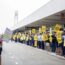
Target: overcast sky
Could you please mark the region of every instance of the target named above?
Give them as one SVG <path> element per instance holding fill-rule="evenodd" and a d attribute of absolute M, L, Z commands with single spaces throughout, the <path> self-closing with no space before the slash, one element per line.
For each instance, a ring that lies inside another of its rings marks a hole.
<path fill-rule="evenodd" d="M 18 19 L 19 17 L 18 21 L 22 20 L 23 19 L 30 14 L 45 4 L 49 1 L 51 0 L 0 0 L 0 34 L 4 33 L 4 32 L 6 28 L 6 27 L 10 28 L 14 26 L 14 15 L 16 10 L 18 10 Z"/>

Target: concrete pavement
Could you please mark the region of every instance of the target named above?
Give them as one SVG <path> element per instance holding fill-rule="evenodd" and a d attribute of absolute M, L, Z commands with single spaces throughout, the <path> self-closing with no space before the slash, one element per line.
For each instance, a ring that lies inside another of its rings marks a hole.
<path fill-rule="evenodd" d="M 58 57 L 52 55 L 46 51 L 39 49 L 28 46 L 24 44 L 17 43 L 13 42 L 5 43 L 4 41 L 3 46 L 2 59 L 2 65 L 65 65 L 65 59 Z"/>

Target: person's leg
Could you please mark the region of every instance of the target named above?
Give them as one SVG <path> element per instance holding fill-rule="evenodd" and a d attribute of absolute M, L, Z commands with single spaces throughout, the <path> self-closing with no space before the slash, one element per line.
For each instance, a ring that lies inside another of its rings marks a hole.
<path fill-rule="evenodd" d="M 50 43 L 46 42 L 46 49 L 48 52 L 48 48 L 49 44 Z"/>
<path fill-rule="evenodd" d="M 53 44 L 52 49 L 53 49 L 52 52 L 55 52 L 56 50 L 55 44 Z"/>
<path fill-rule="evenodd" d="M 44 48 L 44 42 L 43 40 L 41 44 L 42 48 L 43 50 Z"/>
<path fill-rule="evenodd" d="M 37 47 L 37 41 L 35 39 L 34 47 Z"/>
<path fill-rule="evenodd" d="M 29 44 L 31 47 L 31 40 L 29 40 Z"/>
<path fill-rule="evenodd" d="M 22 41 L 19 42 L 22 43 Z"/>
<path fill-rule="evenodd" d="M 51 53 L 51 46 L 49 42 L 49 50 Z"/>
<path fill-rule="evenodd" d="M 34 42 L 34 48 L 35 46 L 35 40 Z"/>
<path fill-rule="evenodd" d="M 19 41 L 20 43 L 20 38 Z"/>
<path fill-rule="evenodd" d="M 63 43 L 59 44 L 59 55 L 62 55 L 62 44 Z"/>
<path fill-rule="evenodd" d="M 53 48 L 53 52 L 55 52 L 55 45 Z"/>
<path fill-rule="evenodd" d="M 50 46 L 48 42 L 47 42 L 46 46 L 47 44 L 46 48 L 47 46 L 47 51 L 50 51 Z"/>
<path fill-rule="evenodd" d="M 52 45 L 51 50 L 53 53 L 54 51 L 54 49 Z"/>
<path fill-rule="evenodd" d="M 34 46 L 34 40 L 32 40 L 32 46 Z"/>
<path fill-rule="evenodd" d="M 62 50 L 62 55 L 65 56 L 65 47 L 63 45 Z"/>
<path fill-rule="evenodd" d="M 51 48 L 51 52 L 53 52 L 53 47 L 51 42 L 50 46 Z"/>
<path fill-rule="evenodd" d="M 38 43 L 40 49 L 40 40 Z"/>
<path fill-rule="evenodd" d="M 59 51 L 59 55 L 62 55 L 62 50 L 60 46 Z"/>
<path fill-rule="evenodd" d="M 33 47 L 33 40 L 31 40 L 31 44 Z"/>
<path fill-rule="evenodd" d="M 59 47 L 57 42 L 56 44 L 56 53 L 58 56 L 59 52 Z"/>
<path fill-rule="evenodd" d="M 64 50 L 64 58 L 65 56 L 65 46 L 63 52 Z"/>
<path fill-rule="evenodd" d="M 27 45 L 29 45 L 29 41 L 27 41 Z"/>
<path fill-rule="evenodd" d="M 54 52 L 56 52 L 56 46 L 54 46 Z"/>
<path fill-rule="evenodd" d="M 64 55 L 64 45 L 63 47 L 64 42 L 63 41 L 62 48 L 62 55 Z"/>
<path fill-rule="evenodd" d="M 38 49 L 39 47 L 39 40 L 38 42 Z"/>
<path fill-rule="evenodd" d="M 36 40 L 36 48 L 37 46 L 38 40 L 37 42 Z"/>
<path fill-rule="evenodd" d="M 42 44 L 41 46 L 42 42 L 40 40 L 40 49 L 42 48 Z"/>
<path fill-rule="evenodd" d="M 57 54 L 60 55 L 61 55 L 61 48 L 59 46 L 57 49 Z"/>
<path fill-rule="evenodd" d="M 28 40 L 29 44 L 30 46 L 30 40 Z"/>
<path fill-rule="evenodd" d="M 62 42 L 60 45 L 60 55 L 62 55 Z"/>
<path fill-rule="evenodd" d="M 39 40 L 38 42 L 38 49 L 39 47 Z"/>
<path fill-rule="evenodd" d="M 0 56 L 0 65 L 1 65 L 1 54 Z"/>

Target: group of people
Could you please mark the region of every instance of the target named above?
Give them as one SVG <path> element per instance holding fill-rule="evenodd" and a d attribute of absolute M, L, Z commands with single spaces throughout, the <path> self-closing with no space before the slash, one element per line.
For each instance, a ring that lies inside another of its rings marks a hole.
<path fill-rule="evenodd" d="M 16 41 L 14 42 L 19 42 L 23 44 L 26 44 L 31 46 L 36 47 L 40 49 L 41 49 L 53 52 L 59 55 L 65 56 L 65 31 L 62 29 L 58 30 L 57 32 L 53 32 L 51 33 L 48 31 L 42 33 L 38 33 L 38 32 L 34 34 L 32 34 L 26 33 L 26 34 L 19 32 L 14 33 L 12 36 L 12 40 Z"/>

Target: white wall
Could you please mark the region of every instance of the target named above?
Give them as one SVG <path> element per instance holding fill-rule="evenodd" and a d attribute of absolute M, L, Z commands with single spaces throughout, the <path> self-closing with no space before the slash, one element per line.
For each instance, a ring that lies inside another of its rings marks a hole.
<path fill-rule="evenodd" d="M 51 0 L 51 1 L 36 11 L 24 19 L 20 21 L 17 25 L 16 25 L 11 29 L 13 30 L 26 25 L 36 21 L 37 20 L 41 19 L 48 16 L 63 10 L 65 10 L 65 0 Z"/>

